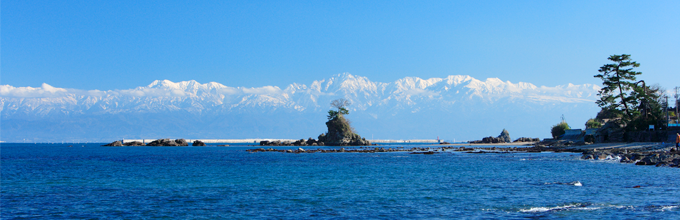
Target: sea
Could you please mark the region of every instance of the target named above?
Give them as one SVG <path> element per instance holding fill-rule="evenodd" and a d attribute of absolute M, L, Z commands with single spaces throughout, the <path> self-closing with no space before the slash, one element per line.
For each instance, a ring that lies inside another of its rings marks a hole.
<path fill-rule="evenodd" d="M 288 153 L 270 152 L 250 153 L 245 151 L 259 146 L 232 145 L 228 147 L 102 147 L 98 144 L 23 144 L 2 143 L 0 147 L 1 161 L 0 219 L 528 219 L 680 219 L 680 169 L 619 163 L 616 159 L 595 161 L 580 159 L 580 153 L 492 153 L 476 154 L 447 151 L 437 154 L 427 155 L 404 152 L 374 153 Z M 295 149 L 299 147 L 279 147 L 279 149 Z"/>

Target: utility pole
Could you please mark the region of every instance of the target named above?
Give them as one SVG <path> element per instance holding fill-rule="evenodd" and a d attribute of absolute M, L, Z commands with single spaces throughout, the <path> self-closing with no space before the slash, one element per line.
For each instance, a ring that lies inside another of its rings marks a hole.
<path fill-rule="evenodd" d="M 676 124 L 680 123 L 678 119 L 680 119 L 680 115 L 678 115 L 679 111 L 677 110 L 679 109 L 678 105 L 680 104 L 680 99 L 679 101 L 680 95 L 680 87 L 675 86 L 675 96 L 674 94 L 675 101 L 675 110 L 676 120 L 675 124 Z"/>
<path fill-rule="evenodd" d="M 667 119 L 666 122 L 667 122 L 666 125 L 666 129 L 670 128 L 669 127 L 669 123 L 670 119 L 668 111 L 669 108 L 668 97 L 667 95 L 664 95 L 665 101 L 665 106 L 664 111 L 665 109 Z"/>

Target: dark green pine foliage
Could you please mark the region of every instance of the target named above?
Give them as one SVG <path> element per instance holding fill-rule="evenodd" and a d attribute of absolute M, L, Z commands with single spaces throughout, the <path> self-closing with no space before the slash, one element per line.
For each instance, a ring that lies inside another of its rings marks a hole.
<path fill-rule="evenodd" d="M 327 118 L 329 119 L 327 120 L 332 120 L 338 117 L 338 115 L 345 115 L 349 114 L 349 112 L 346 108 L 342 107 L 339 107 L 338 110 L 339 111 L 329 110 Z"/>
<path fill-rule="evenodd" d="M 603 87 L 599 92 L 598 96 L 601 98 L 595 102 L 604 110 L 616 113 L 623 113 L 624 117 L 628 120 L 639 114 L 637 107 L 639 103 L 640 89 L 637 89 L 636 80 L 636 76 L 642 73 L 634 71 L 633 68 L 640 67 L 639 63 L 632 61 L 629 54 L 623 54 L 621 55 L 611 55 L 608 59 L 614 63 L 603 65 L 599 70 L 600 74 L 593 76 L 603 80 Z"/>

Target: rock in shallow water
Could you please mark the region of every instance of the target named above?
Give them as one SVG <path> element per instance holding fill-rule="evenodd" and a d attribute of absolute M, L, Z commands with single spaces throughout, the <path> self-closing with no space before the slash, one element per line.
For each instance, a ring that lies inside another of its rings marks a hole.
<path fill-rule="evenodd" d="M 102 146 L 123 146 L 122 142 L 120 141 L 115 141 L 113 142 Z"/>
<path fill-rule="evenodd" d="M 149 146 L 188 146 L 188 144 L 185 139 L 178 139 L 174 140 L 166 139 L 160 139 L 153 141 L 146 145 Z"/>

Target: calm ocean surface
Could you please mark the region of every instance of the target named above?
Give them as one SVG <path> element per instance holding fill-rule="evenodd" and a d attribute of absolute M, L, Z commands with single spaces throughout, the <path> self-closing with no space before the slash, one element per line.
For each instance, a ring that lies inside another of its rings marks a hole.
<path fill-rule="evenodd" d="M 242 219 L 260 218 L 271 219 L 382 219 L 425 218 L 429 219 L 474 218 L 647 219 L 680 219 L 680 169 L 582 160 L 579 154 L 561 153 L 472 154 L 454 152 L 431 155 L 412 155 L 404 152 L 390 153 L 340 153 L 288 154 L 274 152 L 248 153 L 244 150 L 256 147 L 101 147 L 97 144 L 29 144 L 3 144 L 1 148 L 1 219 L 89 219 L 93 218 Z M 583 186 L 559 184 L 580 180 Z"/>

